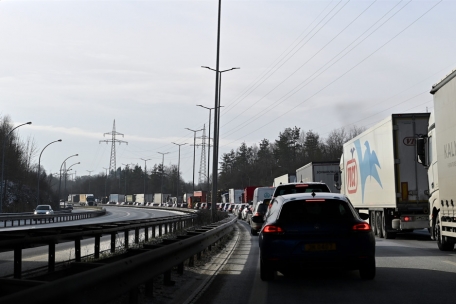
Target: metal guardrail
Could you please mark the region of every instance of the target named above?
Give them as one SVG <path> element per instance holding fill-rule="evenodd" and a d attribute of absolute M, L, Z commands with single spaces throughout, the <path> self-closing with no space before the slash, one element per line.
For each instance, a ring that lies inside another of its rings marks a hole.
<path fill-rule="evenodd" d="M 114 257 L 92 263 L 75 263 L 61 276 L 57 278 L 52 274 L 31 280 L 20 280 L 0 279 L 0 294 L 4 294 L 7 290 L 10 294 L 0 298 L 1 304 L 32 303 L 51 303 L 63 298 L 66 303 L 102 303 L 116 299 L 121 295 L 130 292 L 130 297 L 137 295 L 138 285 L 145 284 L 147 295 L 152 292 L 153 285 L 152 281 L 155 276 L 165 273 L 165 281 L 170 279 L 172 267 L 178 266 L 178 272 L 183 272 L 183 264 L 185 260 L 192 258 L 197 254 L 210 247 L 233 229 L 236 218 L 232 217 L 227 220 L 208 226 L 175 240 L 169 240 L 161 245 L 145 245 L 140 249 L 131 249 L 121 257 Z"/>
<path fill-rule="evenodd" d="M 83 219 L 101 216 L 106 214 L 106 209 L 96 211 L 82 212 L 73 213 L 69 211 L 58 211 L 51 215 L 36 215 L 32 213 L 22 214 L 4 215 L 0 215 L 0 222 L 4 222 L 3 227 L 7 227 L 7 222 L 11 222 L 11 227 L 14 227 L 15 222 L 19 226 L 28 224 L 30 225 L 43 224 L 53 222 L 62 222 Z"/>

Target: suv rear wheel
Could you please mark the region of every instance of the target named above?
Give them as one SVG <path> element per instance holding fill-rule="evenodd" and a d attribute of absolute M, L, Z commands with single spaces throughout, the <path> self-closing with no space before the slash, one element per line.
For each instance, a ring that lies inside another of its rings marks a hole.
<path fill-rule="evenodd" d="M 262 259 L 260 259 L 260 276 L 262 281 L 272 281 L 274 278 L 275 272 L 269 263 L 268 263 Z"/>

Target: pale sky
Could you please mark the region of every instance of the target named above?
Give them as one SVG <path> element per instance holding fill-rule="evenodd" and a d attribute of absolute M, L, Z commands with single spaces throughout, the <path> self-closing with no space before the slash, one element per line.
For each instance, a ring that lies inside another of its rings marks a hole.
<path fill-rule="evenodd" d="M 145 164 L 140 158 L 151 159 L 147 164 L 148 168 L 163 161 L 159 152 L 170 152 L 165 157 L 165 165 L 178 164 L 178 148 L 170 142 L 189 143 L 181 148 L 181 172 L 185 181 L 192 181 L 193 149 L 193 133 L 184 128 L 199 129 L 208 127 L 209 111 L 195 105 L 214 107 L 215 73 L 200 66 L 216 67 L 217 0 L 205 1 L 28 1 L 2 0 L 0 4 L 0 115 L 9 115 L 16 125 L 32 120 L 32 125 L 18 128 L 20 138 L 33 137 L 40 151 L 49 142 L 59 139 L 64 141 L 49 146 L 43 153 L 41 163 L 48 173 L 57 173 L 64 159 L 76 153 L 80 155 L 68 160 L 68 166 L 76 162 L 82 163 L 73 167 L 78 176 L 103 172 L 109 166 L 111 145 L 98 142 L 109 138 L 102 133 L 111 132 L 114 118 L 117 130 L 129 144 L 117 145 L 117 166 L 124 164 Z M 265 138 L 274 141 L 285 128 L 297 126 L 305 131 L 313 130 L 325 138 L 331 130 L 354 125 L 369 127 L 392 113 L 432 111 L 431 86 L 456 68 L 455 1 L 266 1 L 222 0 L 220 69 L 241 68 L 223 74 L 220 155 L 238 147 L 244 141 L 250 146 Z M 196 182 L 198 178 L 201 147 L 196 152 Z"/>

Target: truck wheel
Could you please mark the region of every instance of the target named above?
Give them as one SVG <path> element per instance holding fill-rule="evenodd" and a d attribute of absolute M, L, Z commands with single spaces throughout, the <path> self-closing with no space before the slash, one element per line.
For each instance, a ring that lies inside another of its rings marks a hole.
<path fill-rule="evenodd" d="M 380 212 L 376 212 L 376 228 L 378 235 L 379 238 L 383 238 L 384 234 L 383 236 L 382 224 L 383 212 L 379 211 Z"/>
<path fill-rule="evenodd" d="M 377 235 L 376 222 L 376 212 L 374 211 L 370 211 L 370 219 L 369 221 L 374 234 L 375 235 Z"/>
<path fill-rule="evenodd" d="M 387 220 L 387 216 L 386 212 L 383 212 L 382 221 L 382 228 L 383 234 L 386 240 L 387 239 L 394 239 L 396 238 L 396 234 L 395 232 L 391 232 L 387 230 L 387 224 L 386 226 Z"/>
<path fill-rule="evenodd" d="M 449 241 L 447 237 L 441 235 L 441 231 L 440 218 L 438 214 L 437 216 L 437 220 L 435 228 L 435 236 L 437 240 L 437 244 L 439 249 L 442 251 L 451 251 L 454 249 L 455 243 L 450 241 Z"/>

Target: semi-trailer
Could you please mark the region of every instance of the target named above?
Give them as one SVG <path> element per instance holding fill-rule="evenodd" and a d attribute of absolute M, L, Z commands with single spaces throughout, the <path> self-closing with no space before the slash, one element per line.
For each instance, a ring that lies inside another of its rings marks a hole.
<path fill-rule="evenodd" d="M 339 170 L 339 161 L 329 161 L 325 162 L 311 162 L 301 167 L 296 170 L 296 174 L 297 182 L 322 182 L 326 184 L 330 188 L 331 192 L 337 193 L 341 192 L 334 186 L 334 176 Z"/>
<path fill-rule="evenodd" d="M 340 187 L 341 193 L 347 195 L 356 209 L 368 211 L 370 215 L 370 223 L 375 234 L 380 237 L 395 238 L 397 232 L 408 232 L 417 229 L 429 228 L 428 176 L 426 171 L 416 160 L 416 144 L 417 134 L 426 134 L 429 120 L 430 113 L 412 113 L 410 114 L 392 114 L 382 121 L 347 142 L 343 146 L 343 153 L 340 160 Z M 339 182 L 338 173 L 334 179 Z"/>

